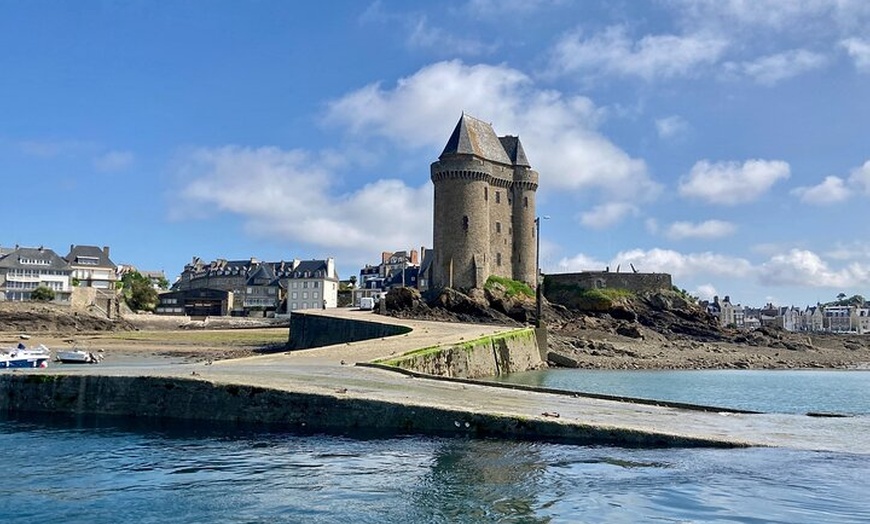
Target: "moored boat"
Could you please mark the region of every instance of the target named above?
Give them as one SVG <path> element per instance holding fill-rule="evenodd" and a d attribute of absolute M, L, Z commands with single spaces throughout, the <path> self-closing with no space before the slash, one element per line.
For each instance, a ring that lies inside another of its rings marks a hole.
<path fill-rule="evenodd" d="M 73 364 L 94 364 L 98 363 L 103 359 L 100 355 L 80 349 L 74 349 L 72 350 L 60 350 L 56 351 L 55 360 L 62 363 Z"/>
<path fill-rule="evenodd" d="M 41 344 L 37 347 L 32 349 L 28 348 L 23 344 L 19 343 L 17 347 L 5 349 L 0 352 L 0 369 L 15 368 L 46 368 L 51 357 L 50 350 Z"/>

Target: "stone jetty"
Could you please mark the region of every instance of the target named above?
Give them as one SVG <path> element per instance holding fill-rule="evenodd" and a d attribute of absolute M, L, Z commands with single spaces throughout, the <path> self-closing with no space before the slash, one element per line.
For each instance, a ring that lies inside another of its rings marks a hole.
<path fill-rule="evenodd" d="M 399 320 L 351 310 L 318 310 L 298 313 L 297 327 L 304 323 L 311 341 L 330 345 L 270 355 L 204 363 L 140 366 L 104 364 L 84 367 L 57 367 L 0 374 L 0 411 L 132 416 L 274 426 L 307 431 L 407 433 L 473 437 L 536 439 L 567 443 L 636 446 L 774 446 L 804 449 L 870 453 L 870 417 L 838 418 L 746 413 L 700 407 L 495 385 L 475 380 L 482 375 L 527 369 L 540 364 L 539 340 L 531 329 L 518 330 L 502 326 Z"/>

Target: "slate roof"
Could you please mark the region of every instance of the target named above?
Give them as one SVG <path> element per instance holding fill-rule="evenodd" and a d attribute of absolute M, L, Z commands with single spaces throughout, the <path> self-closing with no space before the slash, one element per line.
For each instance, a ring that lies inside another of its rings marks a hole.
<path fill-rule="evenodd" d="M 71 265 L 84 265 L 100 267 L 108 267 L 115 268 L 116 266 L 111 260 L 102 248 L 96 246 L 76 245 L 72 245 L 69 254 L 65 258 Z M 84 258 L 98 261 L 94 264 L 82 264 L 81 259 L 86 259 Z"/>
<path fill-rule="evenodd" d="M 22 268 L 29 269 L 38 268 L 47 270 L 70 271 L 71 269 L 67 261 L 55 253 L 53 250 L 41 247 L 37 248 L 32 248 L 20 247 L 4 257 L 0 259 L 0 267 L 10 269 L 17 269 Z M 40 260 L 47 261 L 47 264 L 33 265 L 35 264 L 22 264 L 20 260 Z"/>
<path fill-rule="evenodd" d="M 530 167 L 529 163 L 521 143 L 518 136 L 507 136 L 499 137 L 499 140 L 505 150 L 513 165 L 528 167 Z"/>
<path fill-rule="evenodd" d="M 460 154 L 473 155 L 488 160 L 504 164 L 511 165 L 512 162 L 501 142 L 490 124 L 463 113 L 439 158 L 449 155 Z"/>

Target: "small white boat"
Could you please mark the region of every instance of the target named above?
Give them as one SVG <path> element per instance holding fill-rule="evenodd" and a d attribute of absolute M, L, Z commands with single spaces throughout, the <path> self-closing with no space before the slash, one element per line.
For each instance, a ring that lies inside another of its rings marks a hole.
<path fill-rule="evenodd" d="M 102 359 L 101 355 L 78 349 L 74 349 L 72 350 L 60 350 L 56 351 L 55 360 L 62 363 L 73 364 L 94 364 L 99 363 Z"/>
<path fill-rule="evenodd" d="M 17 347 L 0 350 L 0 369 L 15 368 L 43 368 L 48 367 L 48 362 L 52 356 L 49 349 L 41 344 L 37 348 L 29 349 L 23 344 L 19 343 Z"/>

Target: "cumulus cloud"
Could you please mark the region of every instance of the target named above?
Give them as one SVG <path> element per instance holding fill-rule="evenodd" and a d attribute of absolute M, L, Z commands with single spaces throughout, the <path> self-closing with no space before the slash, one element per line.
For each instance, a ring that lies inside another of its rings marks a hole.
<path fill-rule="evenodd" d="M 666 234 L 669 238 L 677 240 L 689 238 L 711 239 L 725 237 L 734 233 L 736 229 L 733 223 L 719 220 L 709 220 L 700 223 L 696 223 L 681 221 L 672 223 L 668 228 Z"/>
<path fill-rule="evenodd" d="M 841 41 L 841 45 L 846 49 L 847 53 L 851 56 L 855 63 L 856 68 L 860 71 L 865 72 L 870 72 L 870 40 L 866 40 L 857 38 L 850 38 Z"/>
<path fill-rule="evenodd" d="M 672 139 L 683 135 L 688 131 L 689 127 L 688 123 L 682 117 L 675 115 L 657 119 L 655 122 L 656 129 L 659 137 L 663 139 Z"/>
<path fill-rule="evenodd" d="M 850 194 L 845 182 L 842 178 L 835 176 L 828 176 L 819 184 L 815 186 L 805 187 L 799 187 L 792 190 L 791 193 L 796 196 L 804 203 L 815 205 L 828 205 L 841 202 L 847 199 Z"/>
<path fill-rule="evenodd" d="M 827 62 L 825 55 L 803 49 L 798 49 L 761 57 L 751 61 L 738 63 L 730 62 L 725 64 L 726 71 L 751 78 L 758 83 L 767 86 L 772 86 L 783 80 L 794 77 L 809 71 L 823 67 Z"/>
<path fill-rule="evenodd" d="M 607 265 L 606 263 L 584 254 L 578 254 L 572 257 L 567 257 L 560 259 L 557 263 L 556 268 L 558 272 L 600 271 L 605 269 Z"/>
<path fill-rule="evenodd" d="M 768 285 L 827 287 L 842 289 L 847 289 L 865 286 L 870 284 L 870 266 L 859 263 L 853 263 L 838 270 L 833 269 L 818 255 L 812 251 L 799 249 L 792 249 L 786 253 L 775 255 L 760 266 L 758 275 L 760 283 Z"/>
<path fill-rule="evenodd" d="M 646 35 L 636 42 L 629 38 L 625 26 L 610 26 L 602 32 L 585 38 L 583 32 L 578 30 L 565 35 L 555 45 L 551 65 L 552 69 L 560 74 L 601 74 L 639 77 L 648 81 L 658 79 L 691 76 L 698 67 L 717 63 L 728 45 L 725 40 L 712 34 L 667 35 Z"/>
<path fill-rule="evenodd" d="M 272 147 L 252 148 L 227 146 L 219 148 L 204 148 L 184 153 L 178 161 L 176 172 L 179 178 L 186 181 L 179 195 L 192 209 L 185 209 L 185 213 L 229 212 L 244 217 L 248 231 L 345 252 L 356 250 L 371 250 L 373 246 L 406 246 L 421 245 L 431 235 L 432 195 L 428 182 L 417 189 L 397 180 L 380 180 L 346 193 L 335 187 L 334 159 L 324 158 L 299 150 L 284 150 Z"/>
<path fill-rule="evenodd" d="M 630 156 L 595 129 L 604 117 L 601 110 L 585 97 L 567 97 L 556 91 L 538 89 L 527 75 L 506 66 L 476 65 L 469 66 L 455 60 L 430 65 L 399 81 L 392 89 L 373 83 L 332 102 L 326 117 L 326 124 L 341 126 L 360 136 L 386 138 L 404 147 L 423 148 L 440 152 L 462 111 L 483 119 L 498 117 L 493 127 L 498 135 L 519 134 L 532 165 L 541 175 L 542 187 L 574 190 L 596 188 L 624 198 L 655 198 L 661 187 L 652 180 L 643 161 Z"/>
<path fill-rule="evenodd" d="M 861 166 L 852 170 L 849 177 L 849 183 L 858 189 L 858 191 L 866 195 L 870 195 L 870 159 Z"/>
<path fill-rule="evenodd" d="M 619 222 L 627 216 L 638 214 L 638 209 L 633 205 L 622 202 L 612 202 L 595 206 L 592 210 L 585 212 L 580 215 L 580 222 L 587 227 L 599 229 L 606 228 Z"/>
<path fill-rule="evenodd" d="M 96 169 L 103 172 L 115 172 L 122 171 L 128 168 L 133 164 L 135 157 L 133 153 L 128 151 L 109 151 L 94 158 L 93 162 Z"/>
<path fill-rule="evenodd" d="M 715 297 L 719 295 L 715 287 L 711 284 L 703 284 L 696 287 L 693 293 L 701 300 L 706 300 L 711 301 Z"/>
<path fill-rule="evenodd" d="M 689 174 L 681 178 L 678 192 L 685 197 L 697 198 L 714 204 L 733 205 L 754 201 L 765 193 L 780 179 L 787 179 L 790 175 L 790 168 L 787 162 L 772 160 L 746 160 L 742 165 L 738 162 L 725 162 L 711 163 L 706 160 L 699 161 L 692 168 Z"/>
<path fill-rule="evenodd" d="M 618 253 L 610 263 L 614 267 L 618 264 L 625 268 L 632 264 L 640 271 L 668 273 L 677 278 L 686 278 L 701 275 L 714 275 L 738 278 L 743 278 L 752 274 L 752 265 L 749 261 L 742 258 L 708 252 L 684 254 L 676 251 L 656 248 L 651 250 L 634 249 Z"/>

